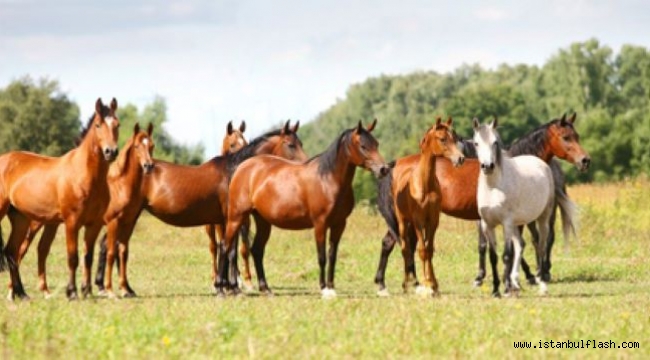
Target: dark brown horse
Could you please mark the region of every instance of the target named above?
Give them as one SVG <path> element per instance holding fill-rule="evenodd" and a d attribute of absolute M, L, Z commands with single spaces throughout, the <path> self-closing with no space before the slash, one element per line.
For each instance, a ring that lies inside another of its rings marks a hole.
<path fill-rule="evenodd" d="M 269 154 L 292 160 L 305 160 L 306 156 L 302 149 L 302 144 L 297 135 L 298 123 L 291 128 L 288 121 L 281 130 L 269 132 L 257 138 L 235 153 L 216 157 L 199 166 L 178 165 L 156 159 L 153 172 L 143 180 L 141 191 L 131 196 L 137 198 L 129 212 L 107 226 L 108 232 L 106 270 L 98 269 L 98 276 L 105 274 L 105 289 L 110 295 L 112 290 L 112 270 L 114 255 L 114 244 L 119 244 L 120 269 L 120 288 L 124 296 L 136 296 L 127 280 L 128 250 L 129 240 L 141 211 L 145 209 L 157 218 L 170 225 L 182 227 L 202 226 L 212 224 L 225 225 L 225 210 L 229 178 L 232 173 L 243 160 L 262 154 Z"/>
<path fill-rule="evenodd" d="M 95 240 L 103 224 L 102 218 L 109 201 L 109 192 L 106 179 L 110 163 L 116 158 L 118 151 L 117 144 L 119 120 L 116 115 L 117 101 L 113 98 L 109 109 L 98 98 L 95 108 L 95 112 L 82 132 L 82 140 L 76 148 L 58 158 L 48 157 L 26 152 L 14 151 L 0 156 L 0 220 L 8 214 L 12 227 L 10 237 L 4 252 L 9 264 L 11 287 L 9 297 L 28 298 L 23 286 L 19 271 L 19 252 L 32 220 L 46 224 L 50 229 L 60 223 L 65 224 L 68 258 L 69 280 L 66 292 L 69 299 L 77 299 L 76 272 L 78 265 L 78 233 L 81 227 L 85 227 L 84 238 L 87 252 L 92 252 Z M 90 262 L 85 258 L 83 288 L 90 287 Z M 3 243 L 0 237 L 0 248 Z"/>
<path fill-rule="evenodd" d="M 541 126 L 514 143 L 510 151 L 512 156 L 526 154 L 535 155 L 550 163 L 554 156 L 575 164 L 578 169 L 583 170 L 588 168 L 590 161 L 589 156 L 579 144 L 579 137 L 573 125 L 576 116 L 575 114 L 568 119 L 564 116 Z M 450 216 L 466 220 L 480 220 L 476 201 L 477 184 L 480 165 L 476 159 L 467 158 L 463 167 L 454 168 L 451 162 L 443 158 L 438 158 L 436 162 L 436 173 L 442 192 L 442 212 Z M 381 213 L 389 225 L 389 229 L 382 242 L 382 249 L 378 268 L 374 282 L 379 286 L 379 295 L 387 294 L 385 283 L 385 274 L 388 258 L 393 249 L 398 236 L 391 190 L 392 179 L 396 173 L 407 171 L 418 163 L 420 155 L 412 155 L 402 159 L 400 166 L 396 166 L 389 175 L 379 181 L 378 205 Z M 405 259 L 405 279 L 416 279 L 413 255 L 408 255 Z M 478 279 L 482 280 L 485 276 L 485 240 L 480 233 L 479 248 L 483 254 L 480 262 Z M 496 272 L 496 265 L 497 255 L 491 252 L 490 257 L 494 278 L 498 279 Z M 567 209 L 560 208 L 566 226 L 571 226 L 564 214 Z M 556 180 L 556 191 L 565 191 L 563 183 L 559 184 Z M 414 235 L 411 230 L 410 239 L 415 242 Z M 550 266 L 541 264 L 541 269 L 550 268 Z M 528 271 L 527 277 L 535 279 L 533 275 Z M 522 264 L 525 271 L 529 267 Z M 406 282 L 402 285 L 406 288 L 408 284 Z M 551 222 L 555 221 L 553 216 Z"/>
<path fill-rule="evenodd" d="M 147 132 L 141 131 L 140 126 L 136 123 L 132 137 L 127 141 L 115 162 L 111 164 L 108 173 L 107 180 L 109 188 L 110 200 L 104 218 L 104 222 L 108 223 L 117 217 L 123 216 L 125 211 L 129 209 L 134 198 L 133 194 L 139 192 L 143 176 L 151 172 L 154 165 L 151 155 L 154 147 L 152 135 L 153 129 L 153 124 L 149 124 Z M 38 260 L 39 288 L 47 297 L 50 293 L 46 278 L 46 260 L 59 224 L 47 224 L 39 242 L 38 249 Z M 22 260 L 30 244 L 42 225 L 41 223 L 32 222 L 29 235 L 25 239 L 21 247 L 20 258 Z M 90 295 L 91 287 L 83 287 L 84 295 Z M 92 253 L 86 253 L 84 257 L 89 257 L 92 263 Z"/>
<path fill-rule="evenodd" d="M 443 156 L 448 159 L 456 166 L 462 165 L 464 157 L 456 144 L 456 138 L 451 127 L 452 123 L 451 116 L 444 125 L 438 116 L 436 124 L 426 132 L 420 143 L 421 152 L 418 163 L 407 171 L 395 175 L 391 190 L 393 195 L 395 212 L 403 252 L 411 253 L 408 229 L 412 228 L 416 235 L 418 252 L 423 265 L 425 285 L 417 288 L 417 293 L 437 295 L 438 291 L 438 284 L 432 263 L 432 259 L 435 248 L 435 233 L 438 227 L 441 208 L 441 192 L 439 183 L 435 175 L 436 167 L 436 157 Z"/>
<path fill-rule="evenodd" d="M 304 163 L 293 162 L 273 156 L 259 156 L 242 163 L 232 176 L 229 190 L 227 226 L 218 264 L 219 270 L 216 283 L 218 294 L 223 295 L 226 288 L 239 292 L 236 277 L 236 252 L 233 246 L 235 236 L 246 219 L 252 214 L 256 223 L 257 231 L 251 251 L 254 259 L 260 291 L 271 294 L 265 278 L 263 259 L 265 247 L 271 233 L 271 225 L 293 230 L 314 228 L 320 269 L 320 286 L 324 297 L 334 297 L 334 275 L 338 245 L 346 224 L 346 220 L 354 206 L 352 182 L 357 166 L 370 170 L 378 176 L 388 173 L 388 168 L 378 151 L 378 143 L 371 134 L 376 124 L 376 120 L 366 130 L 360 121 L 357 127 L 344 131 L 325 152 Z M 326 252 L 326 234 L 329 228 L 330 235 L 329 263 L 327 281 L 325 280 Z M 231 266 L 225 265 L 227 256 Z"/>

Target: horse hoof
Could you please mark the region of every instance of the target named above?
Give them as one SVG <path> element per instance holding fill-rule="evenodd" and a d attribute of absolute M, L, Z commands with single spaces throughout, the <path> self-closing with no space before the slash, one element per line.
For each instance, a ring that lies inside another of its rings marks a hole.
<path fill-rule="evenodd" d="M 535 277 L 531 277 L 527 278 L 527 281 L 529 285 L 534 286 L 538 285 L 538 283 Z"/>
<path fill-rule="evenodd" d="M 420 285 L 415 288 L 415 294 L 421 296 L 425 297 L 432 296 L 435 294 L 434 290 L 430 288 L 425 286 Z"/>
<path fill-rule="evenodd" d="M 324 299 L 335 299 L 337 296 L 336 290 L 328 288 L 324 288 L 321 292 L 321 297 Z"/>
<path fill-rule="evenodd" d="M 377 296 L 382 297 L 390 297 L 390 294 L 386 287 L 382 289 L 377 291 Z"/>
<path fill-rule="evenodd" d="M 276 295 L 268 288 L 264 288 L 259 290 L 261 294 L 268 297 L 272 297 Z"/>
<path fill-rule="evenodd" d="M 493 292 L 492 295 L 493 298 L 501 298 L 501 296 L 500 292 L 496 291 L 497 292 Z"/>
<path fill-rule="evenodd" d="M 254 287 L 252 282 L 250 281 L 243 281 L 241 284 L 241 286 L 242 290 L 246 292 L 250 292 L 254 291 Z"/>
<path fill-rule="evenodd" d="M 76 291 L 68 291 L 67 294 L 67 298 L 69 301 L 73 301 L 78 300 L 78 295 Z"/>
<path fill-rule="evenodd" d="M 548 294 L 548 291 L 547 286 L 545 282 L 540 282 L 539 290 L 539 294 L 544 296 Z"/>
<path fill-rule="evenodd" d="M 137 296 L 137 294 L 135 292 L 131 291 L 125 291 L 122 293 L 122 297 L 125 298 L 136 298 Z"/>
<path fill-rule="evenodd" d="M 215 296 L 218 298 L 225 298 L 226 296 L 226 294 L 222 288 L 216 288 L 215 291 Z"/>
<path fill-rule="evenodd" d="M 475 279 L 473 283 L 473 286 L 476 288 L 478 288 L 482 286 L 483 284 L 483 280 L 481 279 Z"/>

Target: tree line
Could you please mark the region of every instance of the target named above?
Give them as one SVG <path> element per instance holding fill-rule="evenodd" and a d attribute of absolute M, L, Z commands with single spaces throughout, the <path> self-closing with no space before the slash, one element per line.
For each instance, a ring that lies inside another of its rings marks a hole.
<path fill-rule="evenodd" d="M 502 65 L 492 70 L 476 65 L 464 65 L 449 73 L 440 73 L 433 71 L 418 72 L 406 75 L 382 75 L 351 86 L 344 97 L 301 129 L 301 137 L 309 154 L 315 154 L 323 150 L 343 129 L 351 127 L 360 119 L 368 122 L 375 118 L 380 119 L 374 135 L 380 140 L 380 151 L 388 161 L 417 151 L 420 138 L 433 123 L 436 116 L 453 116 L 455 129 L 463 137 L 472 137 L 471 119 L 477 117 L 483 120 L 497 115 L 501 127 L 500 132 L 505 144 L 510 144 L 516 138 L 565 113 L 578 113 L 576 127 L 581 136 L 581 144 L 592 156 L 592 167 L 588 173 L 579 173 L 564 163 L 568 182 L 607 181 L 643 174 L 650 174 L 650 54 L 645 47 L 624 45 L 616 55 L 610 47 L 601 45 L 597 39 L 575 43 L 551 56 L 543 66 L 527 65 Z M 356 198 L 374 200 L 376 193 L 374 181 L 368 173 L 356 175 L 355 186 Z"/>
<path fill-rule="evenodd" d="M 15 150 L 24 150 L 51 156 L 59 156 L 75 147 L 75 142 L 86 119 L 80 119 L 79 105 L 69 99 L 67 95 L 60 90 L 58 82 L 46 79 L 35 81 L 28 76 L 11 82 L 6 88 L 0 90 L 0 153 Z M 150 122 L 154 124 L 154 158 L 185 164 L 200 164 L 203 160 L 204 149 L 202 144 L 189 146 L 178 143 L 162 126 L 168 121 L 166 103 L 163 97 L 157 96 L 140 111 L 134 104 L 120 104 L 118 108 L 118 116 L 120 120 L 119 137 L 120 149 L 131 136 L 136 121 L 145 127 Z M 94 106 L 91 104 L 82 104 L 82 106 Z"/>

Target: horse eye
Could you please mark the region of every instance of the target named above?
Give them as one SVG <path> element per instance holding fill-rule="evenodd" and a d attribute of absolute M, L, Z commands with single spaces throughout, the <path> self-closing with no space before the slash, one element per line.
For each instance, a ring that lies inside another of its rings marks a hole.
<path fill-rule="evenodd" d="M 441 143 L 445 144 L 447 141 L 447 139 L 445 138 L 441 138 L 440 141 Z"/>
<path fill-rule="evenodd" d="M 566 135 L 568 136 L 563 136 L 563 140 L 567 142 L 571 141 L 570 140 L 570 136 Z"/>
<path fill-rule="evenodd" d="M 95 127 L 96 125 L 96 128 L 100 128 L 101 126 L 101 124 L 100 123 L 96 123 Z"/>
<path fill-rule="evenodd" d="M 294 149 L 296 148 L 296 144 L 292 143 L 289 143 L 288 146 L 289 148 Z"/>

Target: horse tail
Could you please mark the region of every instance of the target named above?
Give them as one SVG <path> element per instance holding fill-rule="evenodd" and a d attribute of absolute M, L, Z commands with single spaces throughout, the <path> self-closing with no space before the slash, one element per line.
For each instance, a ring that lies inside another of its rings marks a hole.
<path fill-rule="evenodd" d="M 561 187 L 555 189 L 556 201 L 559 206 L 561 216 L 562 220 L 562 228 L 565 240 L 567 242 L 572 233 L 574 237 L 577 238 L 577 229 L 578 225 L 577 208 L 576 204 L 568 198 L 565 187 Z"/>
<path fill-rule="evenodd" d="M 389 164 L 390 170 L 388 174 L 378 180 L 378 195 L 377 204 L 380 213 L 385 220 L 389 228 L 389 232 L 397 239 L 399 238 L 399 233 L 397 219 L 395 213 L 393 196 L 392 191 L 392 184 L 393 180 L 392 175 L 392 170 L 394 166 L 394 162 Z"/>

